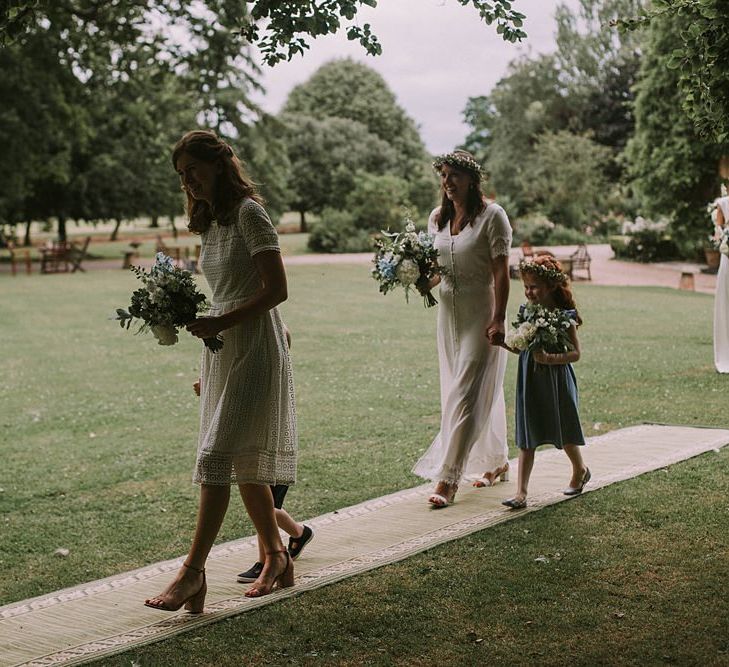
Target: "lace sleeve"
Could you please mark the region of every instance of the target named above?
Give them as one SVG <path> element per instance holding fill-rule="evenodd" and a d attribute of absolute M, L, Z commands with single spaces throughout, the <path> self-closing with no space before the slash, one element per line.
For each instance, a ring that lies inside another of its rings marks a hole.
<path fill-rule="evenodd" d="M 241 206 L 239 213 L 239 222 L 248 252 L 252 256 L 264 251 L 273 250 L 280 252 L 277 233 L 268 215 L 263 207 L 253 200 L 247 200 Z"/>
<path fill-rule="evenodd" d="M 489 225 L 489 240 L 491 256 L 493 258 L 500 256 L 509 256 L 512 240 L 512 229 L 505 211 L 499 206 L 495 206 L 496 209 Z"/>

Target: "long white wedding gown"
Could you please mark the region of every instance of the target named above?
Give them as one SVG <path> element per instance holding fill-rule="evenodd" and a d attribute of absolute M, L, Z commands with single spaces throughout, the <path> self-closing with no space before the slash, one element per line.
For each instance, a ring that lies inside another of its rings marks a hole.
<path fill-rule="evenodd" d="M 716 369 L 719 373 L 729 373 L 729 256 L 722 254 L 716 284 L 714 311 L 714 361 Z M 724 217 L 725 225 L 729 224 L 729 197 L 723 197 L 717 200 L 717 204 L 721 210 Z"/>
<path fill-rule="evenodd" d="M 463 477 L 478 476 L 507 462 L 506 423 L 503 384 L 507 353 L 503 348 L 490 345 L 485 334 L 494 312 L 494 292 L 492 258 L 509 254 L 512 232 L 507 216 L 500 206 L 491 203 L 476 219 L 453 237 L 447 224 L 440 232 L 435 222 L 436 209 L 429 218 L 429 232 L 435 235 L 435 246 L 439 252 L 439 262 L 447 271 L 440 284 L 440 297 L 437 327 L 437 346 L 439 358 L 441 409 L 441 429 L 430 447 L 413 468 L 414 473 L 426 479 L 458 484 Z"/>

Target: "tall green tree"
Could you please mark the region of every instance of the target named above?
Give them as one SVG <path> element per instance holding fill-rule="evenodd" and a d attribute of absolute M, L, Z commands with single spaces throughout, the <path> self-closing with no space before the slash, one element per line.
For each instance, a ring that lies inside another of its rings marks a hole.
<path fill-rule="evenodd" d="M 701 245 L 707 226 L 706 203 L 718 193 L 718 160 L 728 147 L 701 138 L 691 119 L 681 106 L 682 94 L 679 84 L 680 72 L 668 66 L 684 26 L 678 16 L 660 16 L 651 21 L 639 78 L 635 108 L 636 132 L 628 146 L 627 155 L 635 187 L 646 214 L 670 216 L 673 220 L 672 226 L 677 239 L 685 245 Z"/>
<path fill-rule="evenodd" d="M 289 95 L 283 109 L 284 114 L 304 116 L 320 120 L 333 119 L 345 119 L 356 123 L 367 131 L 372 138 L 361 137 L 352 141 L 369 141 L 374 146 L 373 139 L 377 139 L 377 145 L 387 145 L 392 149 L 382 153 L 381 167 L 370 169 L 360 164 L 358 168 L 375 173 L 391 173 L 405 180 L 410 185 L 409 200 L 420 210 L 428 209 L 432 205 L 435 194 L 434 183 L 429 167 L 430 159 L 415 124 L 398 104 L 393 93 L 379 74 L 365 65 L 349 59 L 341 59 L 332 61 L 320 67 L 308 81 L 295 87 Z M 360 153 L 365 152 L 370 153 L 372 149 L 352 143 L 350 150 Z M 334 160 L 329 163 L 329 170 L 337 167 L 338 162 Z M 299 157 L 291 163 L 300 162 Z"/>
<path fill-rule="evenodd" d="M 320 119 L 300 114 L 287 113 L 281 118 L 287 129 L 286 136 L 287 155 L 291 164 L 289 194 L 289 204 L 292 210 L 298 211 L 301 217 L 301 230 L 306 231 L 306 212 L 320 213 L 325 208 L 340 209 L 344 207 L 346 197 L 354 187 L 358 171 L 376 174 L 392 173 L 397 167 L 399 156 L 396 150 L 386 141 L 370 132 L 364 124 L 347 118 L 327 117 Z"/>

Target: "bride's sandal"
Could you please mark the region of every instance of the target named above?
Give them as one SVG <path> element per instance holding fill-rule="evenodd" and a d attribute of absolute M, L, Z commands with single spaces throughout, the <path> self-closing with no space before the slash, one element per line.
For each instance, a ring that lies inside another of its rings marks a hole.
<path fill-rule="evenodd" d="M 205 569 L 196 568 L 183 562 L 183 567 L 202 575 L 202 582 L 200 587 L 197 592 L 175 604 L 170 604 L 163 599 L 164 593 L 159 596 L 145 600 L 144 605 L 151 608 L 166 611 L 177 611 L 184 605 L 186 610 L 192 613 L 202 613 L 207 590 L 207 586 L 205 573 Z"/>
<path fill-rule="evenodd" d="M 452 484 L 442 481 L 438 483 L 435 491 L 429 496 L 428 501 L 434 508 L 443 508 L 453 503 L 458 488 L 457 484 Z M 438 492 L 440 489 L 442 492 Z"/>
<path fill-rule="evenodd" d="M 274 589 L 292 587 L 294 583 L 293 561 L 287 549 L 271 552 L 267 552 L 266 556 L 272 556 L 279 553 L 285 554 L 286 558 L 286 566 L 273 580 L 269 587 L 261 583 L 255 583 L 245 594 L 246 597 L 261 597 L 270 594 Z"/>
<path fill-rule="evenodd" d="M 499 467 L 493 471 L 489 471 L 485 472 L 482 478 L 473 482 L 473 486 L 478 488 L 494 486 L 497 480 L 504 482 L 509 481 L 509 464 L 507 461 L 503 466 Z"/>

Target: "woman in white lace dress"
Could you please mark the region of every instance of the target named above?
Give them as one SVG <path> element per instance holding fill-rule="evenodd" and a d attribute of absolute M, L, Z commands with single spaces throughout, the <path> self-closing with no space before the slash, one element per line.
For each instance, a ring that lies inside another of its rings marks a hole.
<path fill-rule="evenodd" d="M 193 481 L 201 485 L 197 526 L 189 554 L 173 582 L 161 594 L 144 602 L 153 608 L 174 611 L 184 605 L 189 611 L 202 612 L 206 588 L 204 564 L 222 523 L 229 503 L 231 485 L 237 485 L 267 556 L 261 574 L 245 595 L 253 597 L 269 594 L 275 586 L 293 586 L 293 566 L 278 531 L 270 485 L 295 483 L 297 455 L 297 432 L 291 364 L 286 343 L 284 327 L 276 306 L 287 298 L 287 285 L 276 232 L 231 147 L 209 131 L 193 131 L 183 136 L 173 151 L 173 163 L 188 198 L 189 230 L 202 235 L 200 265 L 213 294 L 210 312 L 187 327 L 196 338 L 211 338 L 222 332 L 224 346 L 217 354 L 203 348 L 201 371 L 201 418 L 197 460 Z"/>
<path fill-rule="evenodd" d="M 480 486 L 506 478 L 508 468 L 505 409 L 503 383 L 507 352 L 502 348 L 509 288 L 508 260 L 512 233 L 505 211 L 496 204 L 487 202 L 481 190 L 481 167 L 467 151 L 456 151 L 435 159 L 434 167 L 440 175 L 443 194 L 441 206 L 432 212 L 429 221 L 429 231 L 435 235 L 435 246 L 439 252 L 439 263 L 447 269 L 442 281 L 438 276 L 421 289 L 430 289 L 440 282 L 440 297 L 437 328 L 437 346 L 439 358 L 441 408 L 441 429 L 430 447 L 413 469 L 413 473 L 437 483 L 429 502 L 436 507 L 444 507 L 453 502 L 458 485 L 463 477 L 484 473 Z"/>
<path fill-rule="evenodd" d="M 726 254 L 722 253 L 717 277 L 715 297 L 714 318 L 714 359 L 716 370 L 720 373 L 729 373 L 729 258 Z M 729 222 L 729 197 L 722 197 L 716 200 L 717 206 L 717 212 L 716 225 L 723 227 Z"/>

